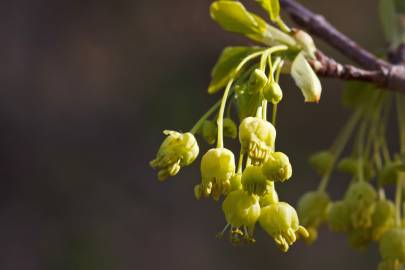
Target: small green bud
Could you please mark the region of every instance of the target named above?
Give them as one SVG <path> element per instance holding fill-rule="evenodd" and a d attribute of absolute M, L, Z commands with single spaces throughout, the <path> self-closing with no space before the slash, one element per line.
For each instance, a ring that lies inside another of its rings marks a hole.
<path fill-rule="evenodd" d="M 400 268 L 404 265 L 398 260 L 384 260 L 380 262 L 378 266 L 378 270 L 401 270 L 404 268 Z"/>
<path fill-rule="evenodd" d="M 234 139 L 238 136 L 237 127 L 234 121 L 230 118 L 224 118 L 223 121 L 223 132 L 224 136 Z"/>
<path fill-rule="evenodd" d="M 288 156 L 281 152 L 275 152 L 270 154 L 268 159 L 263 165 L 263 173 L 267 178 L 268 179 L 272 181 L 279 181 L 283 182 L 291 178 L 292 174 L 292 167 L 289 160 Z"/>
<path fill-rule="evenodd" d="M 230 191 L 242 190 L 242 174 L 238 173 L 238 174 L 233 175 L 230 180 Z"/>
<path fill-rule="evenodd" d="M 318 226 L 326 220 L 328 210 L 330 203 L 330 199 L 327 193 L 320 191 L 314 191 L 306 193 L 302 196 L 298 203 L 297 211 L 302 225 L 307 228 L 311 228 L 315 230 L 319 227 Z"/>
<path fill-rule="evenodd" d="M 268 79 L 266 75 L 263 71 L 259 69 L 255 69 L 251 74 L 248 83 L 248 92 L 253 94 L 254 93 L 258 93 L 262 91 L 262 90 L 266 85 L 268 81 Z"/>
<path fill-rule="evenodd" d="M 214 121 L 206 120 L 203 125 L 202 129 L 202 133 L 203 137 L 207 142 L 207 143 L 211 145 L 215 143 L 217 136 L 217 127 Z"/>
<path fill-rule="evenodd" d="M 350 185 L 350 186 L 345 195 L 345 200 L 350 208 L 351 220 L 352 224 L 354 228 L 369 228 L 372 224 L 371 217 L 374 210 L 374 205 L 377 195 L 375 190 L 372 185 L 364 181 L 360 181 Z"/>
<path fill-rule="evenodd" d="M 351 157 L 348 157 L 344 158 L 338 163 L 337 170 L 341 172 L 346 173 L 353 176 L 357 176 L 358 172 L 359 160 L 355 158 Z M 363 161 L 362 163 L 361 163 L 363 167 L 364 177 L 367 180 L 371 178 L 373 174 L 373 170 L 371 166 L 368 162 Z"/>
<path fill-rule="evenodd" d="M 259 220 L 261 227 L 273 238 L 277 245 L 282 251 L 287 252 L 289 248 L 296 240 L 298 233 L 306 239 L 309 235 L 306 229 L 299 225 L 299 221 L 298 216 L 294 208 L 288 204 L 283 202 L 277 202 L 279 203 L 274 203 L 262 208 L 261 214 Z"/>
<path fill-rule="evenodd" d="M 360 228 L 362 229 L 358 229 L 350 230 L 348 235 L 350 244 L 353 248 L 361 250 L 365 249 L 370 243 L 372 239 L 371 236 L 371 232 L 370 228 L 366 229 Z"/>
<path fill-rule="evenodd" d="M 180 168 L 191 164 L 196 158 L 198 156 L 199 150 L 198 144 L 193 134 L 189 133 L 181 133 L 174 131 L 165 130 L 163 133 L 167 136 L 161 145 L 158 151 L 156 158 L 150 162 L 150 166 L 155 169 L 159 170 L 158 175 L 159 180 L 162 181 L 166 179 L 167 177 L 176 175 L 179 172 Z"/>
<path fill-rule="evenodd" d="M 237 190 L 229 193 L 224 200 L 222 206 L 223 211 L 226 219 L 229 224 L 235 227 L 247 226 L 251 226 L 255 224 L 259 218 L 261 211 L 259 203 L 259 198 L 254 195 L 249 195 L 248 193 L 241 190 Z"/>
<path fill-rule="evenodd" d="M 215 148 L 210 150 L 202 157 L 201 164 L 201 168 L 202 184 L 201 182 L 202 195 L 205 197 L 209 197 L 211 194 L 215 200 L 218 200 L 221 194 L 225 194 L 229 191 L 230 187 L 230 178 L 234 175 L 235 171 L 235 162 L 233 153 L 229 150 L 224 148 Z"/>
<path fill-rule="evenodd" d="M 317 173 L 321 176 L 322 176 L 329 170 L 332 165 L 334 161 L 334 155 L 329 151 L 325 150 L 316 153 L 310 156 L 309 161 L 310 164 Z"/>
<path fill-rule="evenodd" d="M 281 101 L 283 97 L 283 93 L 279 84 L 275 82 L 270 82 L 264 87 L 263 91 L 263 95 L 265 99 L 273 104 L 277 104 Z"/>
<path fill-rule="evenodd" d="M 384 233 L 395 225 L 395 218 L 396 212 L 395 205 L 391 201 L 385 200 L 380 200 L 375 204 L 374 211 L 372 217 L 372 239 L 376 241 L 380 239 Z"/>
<path fill-rule="evenodd" d="M 248 154 L 248 155 L 251 160 L 253 165 L 259 165 L 263 163 L 267 158 L 270 152 L 273 151 L 276 135 L 276 131 L 273 125 L 269 122 L 259 118 L 253 117 L 246 117 L 241 123 L 239 129 L 239 138 L 243 152 Z"/>
<path fill-rule="evenodd" d="M 278 203 L 279 201 L 278 195 L 275 189 L 275 187 L 274 182 L 271 181 L 267 181 L 267 189 L 266 194 L 260 197 L 260 203 L 261 207 L 264 207 L 274 203 Z"/>
<path fill-rule="evenodd" d="M 392 228 L 385 233 L 380 240 L 379 245 L 380 254 L 384 260 L 398 260 L 402 263 L 405 263 L 405 228 Z"/>
<path fill-rule="evenodd" d="M 351 225 L 350 214 L 350 210 L 348 204 L 344 201 L 337 201 L 332 204 L 329 209 L 327 219 L 330 230 L 336 232 L 348 232 L 350 229 Z"/>
<path fill-rule="evenodd" d="M 383 185 L 388 184 L 396 183 L 398 176 L 398 164 L 391 162 L 392 163 L 388 163 L 379 171 L 378 176 L 378 182 Z"/>
<path fill-rule="evenodd" d="M 249 193 L 249 194 L 253 194 L 261 196 L 265 194 L 267 190 L 267 178 L 263 175 L 262 170 L 262 168 L 258 166 L 247 166 L 243 172 L 242 177 L 242 183 L 243 189 Z"/>

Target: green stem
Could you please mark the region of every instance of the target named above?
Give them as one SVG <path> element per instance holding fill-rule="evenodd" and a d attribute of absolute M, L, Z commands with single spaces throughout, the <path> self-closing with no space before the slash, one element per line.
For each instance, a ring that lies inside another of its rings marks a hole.
<path fill-rule="evenodd" d="M 244 155 L 242 151 L 242 149 L 240 152 L 238 164 L 237 170 L 237 174 L 241 174 L 242 173 L 243 165 L 243 161 Z"/>
<path fill-rule="evenodd" d="M 276 123 L 277 111 L 277 104 L 273 104 L 272 117 L 272 123 L 274 127 L 276 127 Z"/>
<path fill-rule="evenodd" d="M 192 128 L 190 131 L 190 134 L 191 132 L 194 136 L 197 133 L 207 118 L 211 116 L 217 109 L 220 106 L 221 102 L 222 101 L 219 101 L 213 105 L 196 123 Z"/>
<path fill-rule="evenodd" d="M 225 89 L 221 103 L 220 108 L 218 115 L 217 122 L 218 131 L 217 136 L 218 134 L 217 141 L 217 148 L 222 148 L 224 147 L 223 138 L 223 118 L 226 102 L 227 98 L 234 80 L 233 78 L 231 79 L 230 79 Z"/>
<path fill-rule="evenodd" d="M 367 125 L 367 121 L 365 120 L 364 120 L 361 125 L 360 130 L 359 128 L 359 133 L 358 152 L 358 157 L 357 168 L 358 178 L 360 182 L 363 181 L 365 181 L 364 174 L 364 169 L 365 149 L 365 137 Z"/>
<path fill-rule="evenodd" d="M 338 136 L 334 144 L 333 145 L 333 150 L 334 158 L 332 163 L 323 176 L 319 185 L 318 190 L 321 191 L 325 191 L 329 181 L 330 177 L 331 174 L 335 164 L 345 147 L 353 131 L 356 126 L 357 122 L 360 120 L 362 113 L 360 110 L 356 110 L 352 115 L 351 117 L 342 130 Z"/>
<path fill-rule="evenodd" d="M 399 227 L 401 224 L 401 214 L 402 196 L 402 186 L 404 182 L 405 178 L 405 173 L 400 172 L 398 177 L 396 185 L 395 203 L 396 211 L 396 225 Z"/>
<path fill-rule="evenodd" d="M 218 132 L 217 143 L 217 148 L 222 148 L 224 147 L 223 138 L 223 119 L 226 103 L 226 101 L 232 85 L 236 77 L 245 64 L 257 57 L 261 56 L 264 52 L 265 51 L 261 51 L 254 53 L 244 58 L 239 64 L 235 70 L 232 77 L 229 80 L 224 92 L 219 111 L 217 121 Z M 285 49 L 283 48 L 287 46 L 279 45 L 280 49 Z"/>
<path fill-rule="evenodd" d="M 266 121 L 267 119 L 267 105 L 268 103 L 266 99 L 263 99 L 262 104 L 262 119 Z"/>

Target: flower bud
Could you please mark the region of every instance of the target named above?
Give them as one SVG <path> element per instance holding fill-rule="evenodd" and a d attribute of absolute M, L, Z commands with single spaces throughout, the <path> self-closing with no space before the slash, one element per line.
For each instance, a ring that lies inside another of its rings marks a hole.
<path fill-rule="evenodd" d="M 248 83 L 248 92 L 253 94 L 255 93 L 259 93 L 266 85 L 268 81 L 268 79 L 266 75 L 263 71 L 259 69 L 255 69 L 251 74 Z"/>
<path fill-rule="evenodd" d="M 307 230 L 303 227 L 299 225 L 299 220 L 295 209 L 288 204 L 283 202 L 277 202 L 279 203 L 274 203 L 262 208 L 261 214 L 259 220 L 261 226 L 274 240 L 280 249 L 285 252 L 288 251 L 290 245 L 291 245 L 296 241 L 298 233 L 299 234 L 306 238 L 309 236 Z"/>
<path fill-rule="evenodd" d="M 276 191 L 274 186 L 274 182 L 270 181 L 267 181 L 267 188 L 266 186 L 267 191 L 266 191 L 265 195 L 261 196 L 260 199 L 260 203 L 261 207 L 264 207 L 274 203 L 278 203 L 279 201 L 278 195 Z"/>
<path fill-rule="evenodd" d="M 354 228 L 368 228 L 372 226 L 371 217 L 374 210 L 374 205 L 377 195 L 372 185 L 364 181 L 360 181 L 350 185 L 350 186 L 345 195 L 345 200 L 348 205 L 350 210 L 351 222 Z"/>
<path fill-rule="evenodd" d="M 317 173 L 321 176 L 322 176 L 326 173 L 328 169 L 330 169 L 334 161 L 334 155 L 329 151 L 324 151 L 321 151 L 314 154 L 309 158 L 309 162 L 310 164 Z"/>
<path fill-rule="evenodd" d="M 267 178 L 268 179 L 272 181 L 279 181 L 283 182 L 291 178 L 292 174 L 292 167 L 289 160 L 288 156 L 281 152 L 275 152 L 270 154 L 268 159 L 267 160 L 263 165 L 263 173 Z"/>
<path fill-rule="evenodd" d="M 259 165 L 264 162 L 267 158 L 270 152 L 273 151 L 276 135 L 276 131 L 274 127 L 270 122 L 254 117 L 246 117 L 241 123 L 239 129 L 239 138 L 243 152 L 248 154 L 248 156 L 251 160 L 253 165 Z"/>
<path fill-rule="evenodd" d="M 353 176 L 357 176 L 358 173 L 359 161 L 358 159 L 351 157 L 347 157 L 343 159 L 338 163 L 337 170 L 341 172 L 346 173 Z M 373 170 L 370 164 L 364 160 L 361 163 L 361 164 L 363 168 L 363 174 L 365 179 L 371 179 L 373 172 Z"/>
<path fill-rule="evenodd" d="M 392 228 L 385 233 L 380 240 L 379 244 L 379 248 L 381 256 L 384 260 L 398 260 L 402 263 L 405 263 L 405 228 Z"/>
<path fill-rule="evenodd" d="M 305 194 L 301 198 L 298 203 L 298 214 L 302 225 L 307 228 L 311 230 L 315 232 L 319 225 L 325 221 L 330 203 L 330 199 L 327 193 L 320 191 L 313 191 Z"/>
<path fill-rule="evenodd" d="M 320 81 L 316 74 L 313 70 L 310 65 L 305 58 L 303 51 L 297 55 L 292 64 L 291 69 L 291 74 L 296 84 L 303 94 L 306 102 L 319 102 L 321 96 L 322 88 Z"/>
<path fill-rule="evenodd" d="M 201 168 L 202 184 L 201 182 L 202 195 L 205 197 L 209 197 L 211 194 L 215 200 L 218 200 L 221 194 L 225 194 L 229 191 L 230 187 L 230 178 L 234 175 L 235 171 L 235 162 L 233 153 L 229 150 L 224 148 L 215 148 L 210 150 L 202 157 L 201 164 Z"/>
<path fill-rule="evenodd" d="M 211 145 L 215 143 L 217 135 L 217 129 L 216 125 L 213 121 L 207 120 L 203 123 L 202 132 L 203 137 L 207 142 L 207 143 Z"/>
<path fill-rule="evenodd" d="M 222 207 L 227 223 L 235 227 L 247 226 L 251 226 L 255 224 L 259 218 L 261 210 L 259 203 L 259 198 L 254 195 L 249 195 L 248 193 L 241 190 L 237 190 L 229 193 L 226 197 L 223 202 Z"/>
<path fill-rule="evenodd" d="M 230 118 L 224 118 L 223 121 L 223 132 L 224 136 L 234 139 L 236 138 L 238 133 L 237 131 L 237 127 L 234 121 Z"/>
<path fill-rule="evenodd" d="M 277 104 L 281 101 L 283 97 L 283 93 L 279 84 L 275 82 L 270 82 L 264 87 L 263 91 L 263 95 L 265 99 L 273 104 Z"/>
<path fill-rule="evenodd" d="M 350 210 L 348 204 L 344 201 L 338 201 L 333 203 L 329 209 L 327 219 L 330 230 L 336 232 L 348 232 L 351 226 L 350 215 Z"/>
<path fill-rule="evenodd" d="M 161 145 L 158 151 L 156 158 L 150 162 L 150 166 L 155 169 L 159 170 L 158 175 L 159 180 L 162 181 L 166 179 L 167 177 L 176 175 L 179 172 L 180 168 L 188 165 L 192 163 L 196 158 L 198 156 L 199 150 L 198 144 L 193 134 L 189 133 L 181 133 L 174 131 L 165 130 L 163 133 L 167 136 Z"/>
<path fill-rule="evenodd" d="M 380 200 L 375 204 L 374 211 L 372 217 L 372 239 L 376 241 L 380 239 L 384 233 L 395 225 L 395 220 L 396 212 L 395 205 L 391 202 L 387 200 Z"/>
<path fill-rule="evenodd" d="M 243 172 L 242 177 L 242 185 L 244 190 L 251 194 L 253 194 L 261 196 L 265 194 L 267 190 L 267 182 L 268 182 L 266 178 L 263 174 L 262 172 L 262 168 L 258 166 L 247 166 Z"/>
<path fill-rule="evenodd" d="M 383 185 L 388 184 L 396 183 L 398 176 L 398 165 L 392 162 L 387 164 L 380 170 L 380 171 L 378 174 L 378 182 Z"/>

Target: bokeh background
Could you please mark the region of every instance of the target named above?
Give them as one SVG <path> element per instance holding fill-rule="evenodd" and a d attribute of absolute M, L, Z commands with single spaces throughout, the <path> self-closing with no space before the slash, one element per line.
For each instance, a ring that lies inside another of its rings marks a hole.
<path fill-rule="evenodd" d="M 209 201 L 195 201 L 192 188 L 199 180 L 198 162 L 162 184 L 156 180 L 156 174 L 148 166 L 163 138 L 162 129 L 188 130 L 218 97 L 206 94 L 210 71 L 223 47 L 230 45 L 251 44 L 248 40 L 223 31 L 209 18 L 208 9 L 211 1 L 160 0 L 156 1 L 128 0 L 102 1 L 2 0 L 0 4 L 0 184 L 0 270 L 58 270 L 196 269 L 375 269 L 380 257 L 375 246 L 363 252 L 356 252 L 349 248 L 345 238 L 322 229 L 319 240 L 311 247 L 299 242 L 286 254 L 281 253 L 270 238 L 258 229 L 256 246 L 237 248 L 216 239 L 214 235 L 226 225 L 219 205 Z M 285 100 L 279 109 L 278 148 L 289 154 L 294 166 L 294 180 L 278 187 L 281 199 L 295 204 L 302 193 L 315 188 L 319 179 L 306 163 L 309 153 L 328 147 L 350 113 L 339 104 L 342 83 L 334 80 L 323 80 L 324 91 L 322 101 L 317 105 L 307 105 L 289 78 L 282 78 Z M 386 48 L 379 25 L 375 0 L 343 0 L 339 1 L 301 0 L 305 5 L 323 14 L 340 29 L 367 47 L 379 52 Z M 342 175 L 335 175 L 329 189 L 334 199 L 339 198 L 350 180 Z M 341 60 L 348 61 L 319 42 L 319 46 Z"/>

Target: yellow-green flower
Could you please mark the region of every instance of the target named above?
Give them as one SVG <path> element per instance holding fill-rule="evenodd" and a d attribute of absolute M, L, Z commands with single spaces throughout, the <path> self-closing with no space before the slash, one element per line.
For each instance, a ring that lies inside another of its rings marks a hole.
<path fill-rule="evenodd" d="M 235 165 L 234 154 L 230 150 L 223 148 L 215 148 L 210 150 L 202 157 L 201 166 L 201 173 L 202 181 L 201 185 L 197 186 L 195 190 L 198 199 L 201 195 L 204 197 L 208 197 L 211 195 L 217 201 L 221 195 L 229 192 L 230 188 L 230 181 L 231 177 L 235 174 Z"/>
<path fill-rule="evenodd" d="M 269 153 L 273 151 L 276 135 L 276 131 L 273 125 L 269 122 L 259 118 L 253 117 L 247 117 L 241 122 L 239 130 L 239 138 L 243 151 L 248 154 L 248 156 L 251 160 L 253 165 L 259 165 L 263 163 L 268 157 Z"/>
<path fill-rule="evenodd" d="M 267 178 L 268 179 L 272 181 L 279 181 L 283 182 L 291 178 L 292 174 L 292 167 L 289 160 L 288 156 L 281 152 L 274 152 L 269 154 L 269 156 L 267 160 L 263 165 L 263 173 Z"/>
<path fill-rule="evenodd" d="M 267 179 L 263 174 L 262 172 L 262 168 L 258 166 L 247 166 L 243 172 L 242 177 L 242 185 L 244 190 L 251 194 L 253 194 L 261 196 L 265 194 L 267 190 L 267 185 L 269 181 Z"/>
<path fill-rule="evenodd" d="M 402 263 L 405 263 L 405 228 L 396 227 L 389 230 L 385 233 L 380 240 L 379 245 L 380 254 L 384 260 L 397 260 Z"/>
<path fill-rule="evenodd" d="M 297 211 L 302 225 L 307 228 L 310 234 L 309 242 L 313 242 L 317 237 L 317 229 L 326 219 L 328 211 L 330 204 L 330 199 L 327 193 L 322 191 L 313 191 L 307 193 L 302 196 L 298 203 Z"/>
<path fill-rule="evenodd" d="M 164 181 L 167 177 L 176 175 L 179 172 L 180 168 L 188 165 L 192 163 L 196 158 L 198 156 L 199 150 L 198 144 L 193 134 L 189 133 L 181 133 L 174 131 L 165 130 L 163 133 L 167 136 L 161 145 L 158 151 L 156 158 L 149 163 L 151 167 L 158 170 L 158 177 L 160 181 Z"/>
<path fill-rule="evenodd" d="M 261 227 L 271 236 L 272 236 L 277 245 L 282 251 L 287 252 L 289 248 L 297 239 L 297 235 L 300 235 L 306 238 L 309 236 L 308 231 L 303 227 L 299 225 L 299 221 L 298 216 L 294 208 L 288 204 L 284 202 L 277 202 L 279 203 L 274 203 L 262 208 L 261 214 L 259 220 Z"/>
<path fill-rule="evenodd" d="M 264 207 L 269 205 L 275 203 L 279 202 L 279 200 L 277 192 L 276 193 L 274 182 L 270 181 L 268 181 L 266 188 L 267 190 L 265 194 L 266 195 L 261 196 L 260 199 L 260 203 L 261 207 Z"/>
<path fill-rule="evenodd" d="M 376 200 L 377 195 L 375 190 L 372 185 L 368 183 L 363 181 L 359 181 L 350 185 L 345 195 L 345 200 L 349 207 L 350 211 L 351 221 L 353 228 L 367 228 L 371 227 L 372 223 L 371 217 L 374 210 L 374 204 Z"/>
<path fill-rule="evenodd" d="M 395 205 L 391 202 L 387 200 L 380 200 L 375 204 L 374 211 L 372 217 L 372 239 L 376 241 L 380 239 L 384 233 L 395 225 L 395 220 L 396 212 Z"/>
<path fill-rule="evenodd" d="M 327 219 L 330 230 L 336 232 L 348 232 L 351 226 L 350 214 L 350 210 L 348 204 L 344 201 L 337 201 L 333 203 L 332 204 L 329 209 Z"/>

